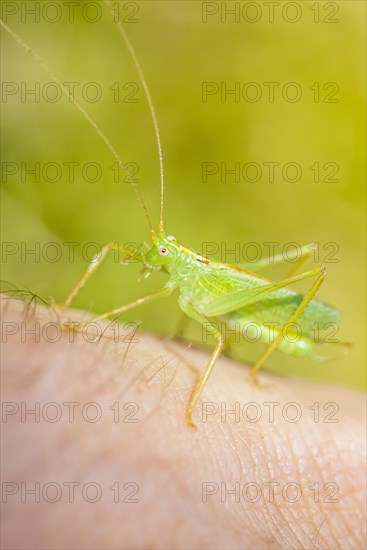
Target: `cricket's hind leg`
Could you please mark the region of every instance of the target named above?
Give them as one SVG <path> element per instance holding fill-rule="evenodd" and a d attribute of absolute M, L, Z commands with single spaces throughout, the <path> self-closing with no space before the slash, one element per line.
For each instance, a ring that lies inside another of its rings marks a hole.
<path fill-rule="evenodd" d="M 314 253 L 318 243 L 311 243 L 297 248 L 292 252 L 288 253 L 286 258 L 283 253 L 277 254 L 267 257 L 261 259 L 255 263 L 249 263 L 239 264 L 239 267 L 256 273 L 272 266 L 287 262 L 291 262 L 292 266 L 284 278 L 288 278 L 296 274 L 304 263 L 310 258 L 312 253 Z"/>
<path fill-rule="evenodd" d="M 320 267 L 318 270 L 318 277 L 305 295 L 300 303 L 283 328 L 258 360 L 251 369 L 250 376 L 253 382 L 257 385 L 261 385 L 258 380 L 257 373 L 261 367 L 275 349 L 278 348 L 283 341 L 283 334 L 288 328 L 295 324 L 309 303 L 315 295 L 325 278 L 326 271 L 325 267 Z"/>

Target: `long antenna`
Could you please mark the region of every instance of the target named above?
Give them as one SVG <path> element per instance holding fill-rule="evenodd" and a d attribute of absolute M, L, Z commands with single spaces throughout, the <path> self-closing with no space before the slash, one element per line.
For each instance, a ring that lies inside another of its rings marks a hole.
<path fill-rule="evenodd" d="M 158 151 L 160 170 L 160 185 L 161 189 L 160 196 L 160 210 L 159 231 L 163 232 L 164 228 L 163 218 L 164 200 L 164 179 L 163 158 L 161 142 L 159 128 L 153 102 L 145 77 L 133 47 L 123 26 L 119 19 L 116 24 L 119 31 L 133 60 L 136 69 L 138 73 L 146 96 L 153 122 L 156 138 Z M 112 8 L 111 0 L 104 0 L 104 2 L 113 19 Z"/>
<path fill-rule="evenodd" d="M 91 116 L 71 93 L 67 87 L 65 87 L 58 77 L 53 74 L 51 70 L 41 57 L 26 44 L 18 34 L 14 31 L 0 19 L 0 24 L 15 40 L 22 48 L 32 55 L 32 56 L 48 75 L 51 79 L 59 85 L 63 92 L 82 114 L 87 121 L 94 129 L 116 159 L 126 175 L 127 179 L 134 189 L 141 204 L 149 225 L 151 235 L 154 235 L 155 233 L 146 205 L 136 183 L 132 178 L 130 173 L 127 170 L 120 156 L 101 128 L 99 127 Z"/>

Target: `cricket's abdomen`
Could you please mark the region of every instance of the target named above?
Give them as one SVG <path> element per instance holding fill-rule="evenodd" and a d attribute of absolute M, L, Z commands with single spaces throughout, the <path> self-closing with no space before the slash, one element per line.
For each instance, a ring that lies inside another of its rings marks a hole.
<path fill-rule="evenodd" d="M 224 315 L 220 318 L 225 324 L 228 330 L 236 332 L 237 337 L 233 338 L 237 341 L 243 341 L 251 343 L 260 342 L 267 344 L 271 344 L 282 331 L 283 327 L 282 325 L 270 323 L 262 324 L 261 322 L 257 322 L 252 318 L 243 317 L 239 312 L 235 312 Z M 290 330 L 284 331 L 283 338 L 276 349 L 290 355 L 300 357 L 306 357 L 316 359 L 318 358 L 314 351 L 314 344 L 313 340 L 299 330 Z M 223 327 L 221 327 L 223 333 Z"/>
<path fill-rule="evenodd" d="M 270 296 L 265 299 L 233 312 L 220 316 L 230 329 L 239 330 L 242 338 L 250 342 L 260 341 L 270 345 L 281 332 L 284 336 L 277 349 L 289 355 L 317 359 L 318 357 L 314 350 L 314 341 L 322 341 L 324 332 L 338 331 L 337 323 L 341 316 L 339 311 L 325 303 L 315 300 L 310 302 L 300 317 L 295 323 L 284 330 L 286 324 L 304 297 L 295 293 L 290 294 L 284 293 L 282 297 L 278 296 Z"/>
<path fill-rule="evenodd" d="M 234 312 L 236 314 L 240 314 L 242 318 L 250 319 L 255 322 L 266 326 L 271 324 L 279 328 L 285 325 L 305 297 L 301 294 L 292 292 L 287 289 L 282 289 L 261 300 L 251 304 Z M 315 334 L 327 330 L 330 323 L 336 323 L 340 320 L 341 316 L 340 312 L 335 308 L 323 302 L 313 299 L 307 306 L 296 322 L 296 329 L 312 340 Z"/>

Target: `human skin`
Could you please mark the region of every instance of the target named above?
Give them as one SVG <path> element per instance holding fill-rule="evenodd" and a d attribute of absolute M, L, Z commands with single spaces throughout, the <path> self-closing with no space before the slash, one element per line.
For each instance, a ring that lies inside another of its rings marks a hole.
<path fill-rule="evenodd" d="M 4 298 L 2 302 L 2 488 L 2 548 L 78 548 L 277 549 L 365 549 L 365 396 L 354 390 L 262 374 L 262 380 L 273 385 L 266 391 L 249 384 L 245 365 L 221 357 L 192 416 L 198 429 L 188 428 L 185 423 L 185 409 L 197 377 L 208 359 L 208 353 L 138 331 L 134 337 L 138 342 L 115 342 L 107 323 L 105 336 L 96 343 L 87 342 L 87 335 L 64 331 L 57 339 L 51 323 L 58 319 L 50 310 L 41 306 L 29 307 L 22 301 Z M 69 310 L 59 322 L 81 318 L 82 313 Z M 39 502 L 25 490 L 39 487 Z M 118 338 L 124 339 L 129 332 L 119 326 Z M 39 337 L 25 333 L 26 329 L 38 329 Z M 25 414 L 24 407 L 37 410 L 36 414 Z M 237 408 L 237 414 L 224 414 Z"/>

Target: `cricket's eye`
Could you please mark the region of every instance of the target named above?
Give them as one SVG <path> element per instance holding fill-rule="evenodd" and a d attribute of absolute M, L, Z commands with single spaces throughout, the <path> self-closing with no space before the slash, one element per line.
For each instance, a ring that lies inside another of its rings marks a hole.
<path fill-rule="evenodd" d="M 159 256 L 160 255 L 164 257 L 168 255 L 169 254 L 169 250 L 166 247 L 162 246 L 158 249 Z"/>

